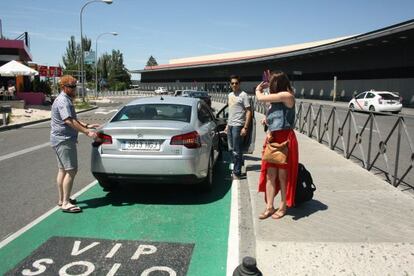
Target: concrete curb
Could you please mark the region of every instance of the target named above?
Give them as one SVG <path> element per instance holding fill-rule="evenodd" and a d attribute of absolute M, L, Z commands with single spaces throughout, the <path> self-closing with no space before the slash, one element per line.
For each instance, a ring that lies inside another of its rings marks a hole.
<path fill-rule="evenodd" d="M 44 122 L 48 121 L 52 118 L 46 118 L 44 119 L 36 120 L 18 124 L 7 125 L 5 126 L 0 126 L 0 132 L 4 132 L 5 131 L 19 128 L 30 125 Z M 78 114 L 87 112 L 98 108 L 98 106 L 94 106 L 94 107 L 76 112 Z"/>

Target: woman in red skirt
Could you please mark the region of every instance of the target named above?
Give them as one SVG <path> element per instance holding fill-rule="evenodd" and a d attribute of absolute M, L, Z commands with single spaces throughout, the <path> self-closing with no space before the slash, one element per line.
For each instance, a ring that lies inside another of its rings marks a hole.
<path fill-rule="evenodd" d="M 286 214 L 287 208 L 294 206 L 294 202 L 298 167 L 298 143 L 294 132 L 295 110 L 295 99 L 290 82 L 286 74 L 282 72 L 272 72 L 269 78 L 269 82 L 261 82 L 256 89 L 256 96 L 258 101 L 262 102 L 271 103 L 266 116 L 266 123 L 268 127 L 268 131 L 263 148 L 263 151 L 268 142 L 273 142 L 282 143 L 287 141 L 288 151 L 287 162 L 283 164 L 274 164 L 262 160 L 259 182 L 259 192 L 265 192 L 266 209 L 259 215 L 259 219 L 265 219 L 269 217 L 276 219 L 280 219 Z M 279 191 L 281 192 L 281 201 L 277 209 L 274 208 L 274 199 Z M 266 95 L 262 91 L 268 87 L 270 94 Z"/>

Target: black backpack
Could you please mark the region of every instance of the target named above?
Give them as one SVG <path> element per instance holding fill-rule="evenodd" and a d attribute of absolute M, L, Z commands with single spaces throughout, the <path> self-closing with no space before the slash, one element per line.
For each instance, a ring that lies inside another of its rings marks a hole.
<path fill-rule="evenodd" d="M 299 163 L 298 168 L 298 172 L 296 189 L 295 200 L 295 206 L 297 206 L 303 203 L 304 202 L 311 200 L 313 197 L 314 192 L 316 189 L 315 185 L 314 185 L 312 177 L 310 173 L 305 167 L 303 164 Z"/>

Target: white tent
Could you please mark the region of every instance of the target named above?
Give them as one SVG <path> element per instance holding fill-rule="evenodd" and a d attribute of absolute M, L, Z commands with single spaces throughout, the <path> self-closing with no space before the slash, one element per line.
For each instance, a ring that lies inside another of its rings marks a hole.
<path fill-rule="evenodd" d="M 18 62 L 14 60 L 13 60 L 9 62 L 0 67 L 0 76 L 17 76 L 21 75 L 26 76 L 31 76 L 38 75 L 38 72 L 35 70 Z"/>

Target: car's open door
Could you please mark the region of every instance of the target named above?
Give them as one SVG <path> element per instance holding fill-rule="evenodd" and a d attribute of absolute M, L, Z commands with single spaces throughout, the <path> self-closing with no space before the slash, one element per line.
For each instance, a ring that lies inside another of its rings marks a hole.
<path fill-rule="evenodd" d="M 252 98 L 250 98 L 250 105 L 252 112 L 252 121 L 250 125 L 249 126 L 248 134 L 246 138 L 244 139 L 243 144 L 244 153 L 251 154 L 253 153 L 255 147 L 256 127 L 256 122 L 254 112 L 254 104 Z M 228 116 L 228 106 L 227 104 L 217 112 L 216 115 L 217 124 L 219 125 L 219 130 L 223 132 L 227 124 Z M 227 136 L 228 135 L 225 134 L 221 135 L 221 139 L 223 147 L 227 149 L 228 147 Z"/>

